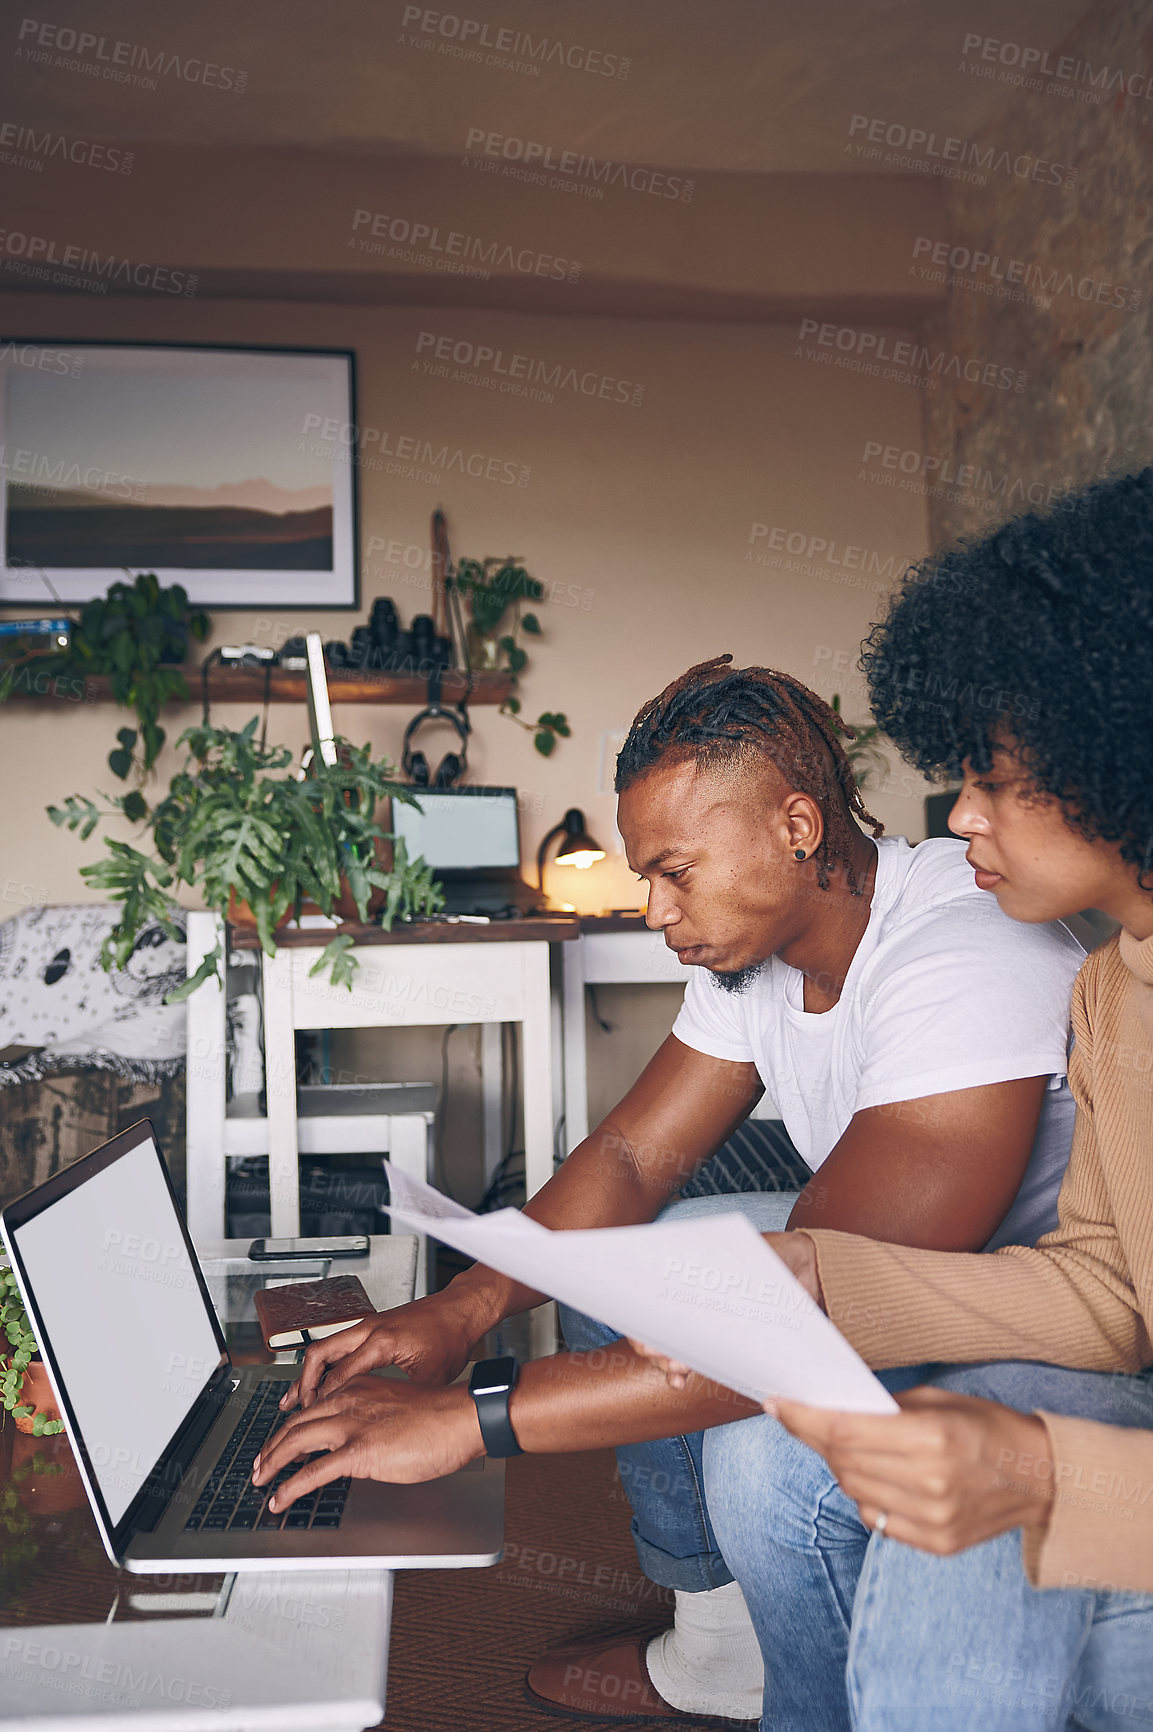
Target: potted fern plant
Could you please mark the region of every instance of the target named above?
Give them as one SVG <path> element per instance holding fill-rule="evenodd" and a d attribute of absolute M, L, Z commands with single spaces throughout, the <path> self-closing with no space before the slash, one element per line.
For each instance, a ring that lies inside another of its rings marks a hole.
<path fill-rule="evenodd" d="M 308 773 L 289 769 L 293 756 L 289 748 L 265 745 L 256 738 L 257 717 L 239 731 L 203 725 L 188 728 L 177 743 L 188 751 L 165 796 L 151 807 L 139 789 L 98 803 L 78 794 L 48 812 L 54 823 L 88 838 L 104 818 L 126 819 L 140 826 L 151 851 L 105 836 L 106 855 L 80 871 L 85 880 L 121 905 L 122 916 L 103 945 L 104 968 L 125 967 L 139 932 L 152 921 L 180 939 L 174 888 L 195 887 L 206 905 L 228 921 L 243 904 L 267 955 L 276 955 L 275 930 L 310 904 L 327 916 L 352 913 L 363 922 L 378 912 L 384 926 L 436 912 L 443 900 L 426 863 L 408 860 L 405 845 L 378 823 L 378 810 L 388 799 L 418 805 L 410 789 L 392 779 L 391 765 L 373 758 L 369 749 L 339 740 L 336 764 L 314 763 Z M 333 984 L 351 986 L 357 964 L 350 935 L 337 933 L 312 971 L 329 970 Z M 183 998 L 221 970 L 218 945 L 189 979 L 169 994 L 169 1003 Z"/>
<path fill-rule="evenodd" d="M 15 1276 L 7 1262 L 0 1262 L 0 1351 L 0 1409 L 11 1414 L 18 1430 L 38 1437 L 58 1433 L 63 1429 L 46 1371 L 40 1359 L 35 1339 Z"/>

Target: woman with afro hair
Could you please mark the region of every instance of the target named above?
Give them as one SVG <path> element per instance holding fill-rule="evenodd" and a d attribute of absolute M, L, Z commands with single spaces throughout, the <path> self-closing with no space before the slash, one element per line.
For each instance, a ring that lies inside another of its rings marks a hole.
<path fill-rule="evenodd" d="M 899 1395 L 899 1415 L 851 1416 L 780 1401 L 777 1414 L 709 1433 L 704 1471 L 718 1544 L 745 1593 L 767 1664 L 763 1726 L 899 1731 L 1153 1727 L 1153 1079 L 1153 469 L 1096 484 L 982 538 L 954 546 L 911 572 L 862 656 L 878 723 L 924 773 L 963 780 L 949 826 L 967 840 L 977 883 L 1015 920 L 1038 923 L 1096 908 L 1120 929 L 1084 963 L 1074 991 L 1069 1078 L 1079 1107 L 1072 1154 L 1058 1203 L 1059 1226 L 1032 1247 L 1008 1246 L 988 1255 L 939 1253 L 808 1228 L 768 1239 L 873 1367 L 924 1367 L 923 1384 Z M 821 1508 L 815 1531 L 790 1511 Z M 762 1495 L 749 1504 L 750 1473 Z"/>

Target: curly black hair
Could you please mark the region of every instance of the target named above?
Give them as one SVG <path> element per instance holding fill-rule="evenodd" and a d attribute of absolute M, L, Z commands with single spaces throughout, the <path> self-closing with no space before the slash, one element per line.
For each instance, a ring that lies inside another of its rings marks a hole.
<path fill-rule="evenodd" d="M 840 738 L 854 739 L 854 730 L 819 696 L 790 675 L 762 667 L 731 668 L 732 656 L 726 654 L 691 668 L 640 709 L 617 759 L 615 785 L 618 794 L 663 761 L 691 761 L 708 766 L 734 763 L 751 751 L 759 751 L 819 802 L 825 822 L 821 844 L 814 853 L 818 886 L 827 890 L 831 866 L 844 868 L 852 893 L 859 894 L 852 859 L 855 818 L 870 825 L 877 836 L 884 826 L 866 811 Z"/>
<path fill-rule="evenodd" d="M 1153 466 L 1137 474 L 1110 478 L 1059 498 L 1050 511 L 1026 513 L 983 538 L 964 540 L 911 568 L 885 619 L 866 638 L 860 664 L 868 680 L 875 719 L 901 752 L 927 775 L 958 777 L 965 759 L 979 772 L 988 770 L 995 746 L 1015 746 L 1037 789 L 1060 800 L 1068 825 L 1088 838 L 1119 843 L 1122 858 L 1134 866 L 1145 889 L 1153 864 Z"/>

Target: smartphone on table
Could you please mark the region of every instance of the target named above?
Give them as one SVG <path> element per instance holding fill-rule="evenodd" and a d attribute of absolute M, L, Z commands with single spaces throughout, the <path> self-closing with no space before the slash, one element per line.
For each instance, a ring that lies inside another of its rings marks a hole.
<path fill-rule="evenodd" d="M 257 1238 L 249 1245 L 248 1258 L 254 1261 L 282 1261 L 353 1258 L 368 1256 L 370 1246 L 369 1236 L 363 1234 L 355 1235 L 306 1238 Z"/>

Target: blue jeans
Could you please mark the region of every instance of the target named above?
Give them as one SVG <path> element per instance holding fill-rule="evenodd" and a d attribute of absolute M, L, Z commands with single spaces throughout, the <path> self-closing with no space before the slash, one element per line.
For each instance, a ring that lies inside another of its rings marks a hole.
<path fill-rule="evenodd" d="M 698 1592 L 727 1584 L 734 1579 L 718 1547 L 704 1499 L 702 1464 L 703 1433 L 626 1446 L 616 1450 L 619 1483 L 633 1510 L 631 1529 L 641 1569 L 649 1580 L 667 1588 Z M 739 1211 L 749 1217 L 760 1232 L 783 1230 L 798 1197 L 795 1191 L 708 1196 L 677 1201 L 665 1206 L 656 1219 L 663 1221 Z M 587 1351 L 605 1346 L 621 1337 L 612 1329 L 562 1305 L 558 1308 L 565 1340 L 572 1351 Z"/>
<path fill-rule="evenodd" d="M 704 1436 L 703 1473 L 714 1536 L 742 1588 L 760 1641 L 766 1671 L 763 1729 L 772 1732 L 954 1732 L 1057 1732 L 1066 1725 L 1113 1732 L 1153 1729 L 1153 1595 L 1031 1588 L 1022 1568 L 1020 1532 L 1014 1531 L 949 1558 L 934 1557 L 871 1534 L 821 1458 L 764 1415 L 716 1428 Z M 1153 1373 L 1131 1376 L 1065 1370 L 1037 1363 L 1003 1363 L 883 1374 L 888 1387 L 929 1379 L 939 1387 L 998 1400 L 1023 1412 L 1040 1408 L 1129 1427 L 1153 1428 Z"/>

